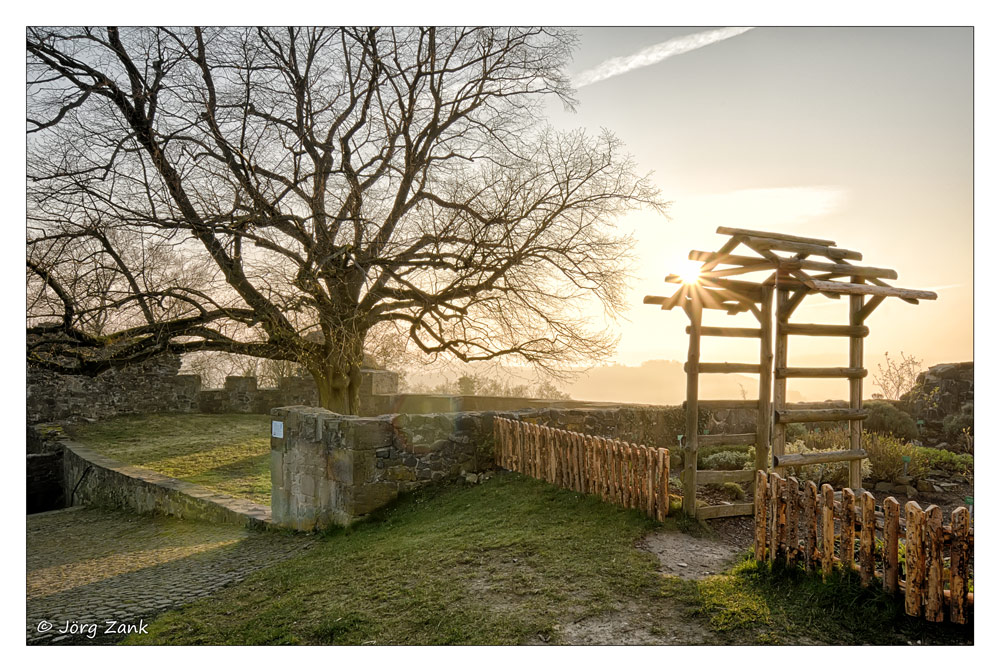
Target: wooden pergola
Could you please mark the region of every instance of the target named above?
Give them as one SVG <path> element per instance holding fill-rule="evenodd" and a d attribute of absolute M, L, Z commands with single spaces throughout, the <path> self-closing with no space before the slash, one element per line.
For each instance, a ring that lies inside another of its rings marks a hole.
<path fill-rule="evenodd" d="M 870 332 L 864 321 L 886 298 L 895 297 L 912 304 L 938 298 L 934 292 L 893 287 L 885 281 L 897 279 L 895 270 L 854 264 L 862 259 L 862 253 L 837 247 L 835 241 L 720 226 L 716 232 L 730 237 L 716 252 L 692 251 L 688 259 L 703 262 L 696 281 L 669 274 L 665 281 L 680 285 L 671 297 L 646 296 L 643 303 L 659 305 L 666 311 L 681 306 L 690 319 L 688 360 L 683 473 L 685 514 L 705 518 L 752 514 L 753 503 L 696 507 L 696 485 L 732 481 L 754 482 L 754 471 L 776 469 L 782 476 L 787 466 L 850 461 L 849 487 L 861 488 L 862 423 L 867 414 L 862 407 L 863 380 L 867 373 L 863 366 L 863 339 Z M 785 454 L 785 426 L 792 422 L 849 421 L 850 449 L 830 452 Z M 787 409 L 786 387 L 788 378 L 842 378 L 850 380 L 849 408 Z M 789 335 L 843 337 L 849 339 L 849 363 L 847 367 L 787 367 Z M 698 375 L 712 373 L 759 374 L 759 392 L 757 401 L 698 401 Z M 756 407 L 758 414 L 755 434 L 698 435 L 699 407 Z M 754 470 L 697 473 L 698 445 L 718 445 L 731 443 L 756 445 Z M 708 363 L 699 361 L 701 336 L 760 339 L 759 363 Z M 844 325 L 790 323 L 792 313 L 809 294 L 820 294 L 838 300 L 845 295 L 849 297 L 848 323 Z M 759 328 L 734 328 L 703 325 L 704 310 L 723 311 L 731 315 L 749 311 L 759 321 Z M 762 282 L 738 280 L 734 276 L 764 272 L 769 274 Z M 733 253 L 742 245 L 751 253 L 747 256 Z"/>

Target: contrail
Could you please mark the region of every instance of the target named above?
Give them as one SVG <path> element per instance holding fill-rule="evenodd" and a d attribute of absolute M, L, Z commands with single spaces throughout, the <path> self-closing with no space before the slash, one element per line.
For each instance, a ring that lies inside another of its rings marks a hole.
<path fill-rule="evenodd" d="M 609 59 L 595 67 L 576 76 L 573 81 L 573 87 L 580 88 L 635 69 L 655 64 L 667 58 L 688 52 L 745 33 L 753 27 L 726 27 L 673 38 L 649 47 L 631 55 Z"/>

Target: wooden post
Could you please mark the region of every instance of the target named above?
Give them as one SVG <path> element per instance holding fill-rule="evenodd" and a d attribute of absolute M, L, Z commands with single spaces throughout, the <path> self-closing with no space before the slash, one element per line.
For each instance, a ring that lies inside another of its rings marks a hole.
<path fill-rule="evenodd" d="M 683 505 L 684 513 L 693 518 L 696 514 L 697 461 L 698 443 L 698 367 L 700 360 L 700 337 L 702 316 L 700 304 L 693 303 L 688 312 L 690 320 L 690 330 L 687 366 L 686 417 L 684 456 L 684 484 Z"/>
<path fill-rule="evenodd" d="M 923 545 L 925 515 L 918 504 L 912 500 L 905 505 L 906 521 L 906 561 L 905 610 L 908 615 L 915 616 L 921 616 L 926 575 L 924 546 Z"/>
<path fill-rule="evenodd" d="M 762 291 L 762 298 L 760 310 L 760 365 L 758 403 L 758 413 L 756 431 L 755 469 L 768 471 L 770 467 L 769 458 L 771 429 L 773 420 L 771 409 L 771 389 L 773 369 L 772 336 L 773 328 L 772 322 L 774 286 L 763 286 Z"/>
<path fill-rule="evenodd" d="M 775 369 L 782 368 L 787 368 L 787 349 L 788 339 L 787 332 L 782 328 L 782 324 L 787 322 L 791 315 L 784 314 L 788 307 L 788 299 L 789 291 L 785 289 L 777 289 L 777 312 L 778 328 L 775 335 L 774 362 Z M 786 402 L 787 379 L 783 377 L 776 377 L 773 382 L 773 411 L 771 415 L 773 421 L 775 413 L 785 410 Z M 773 423 L 772 455 L 782 457 L 785 453 L 785 424 Z M 783 476 L 786 470 L 782 468 L 777 468 L 778 473 Z"/>
<path fill-rule="evenodd" d="M 784 559 L 787 553 L 788 548 L 786 543 L 787 525 L 787 483 L 785 479 L 778 477 L 776 509 L 776 534 L 773 542 L 777 549 L 777 557 Z"/>
<path fill-rule="evenodd" d="M 819 514 L 817 485 L 812 481 L 807 481 L 805 487 L 805 520 L 806 524 L 805 541 L 805 571 L 813 571 L 815 567 L 815 560 L 817 545 L 817 535 L 818 531 L 817 518 Z"/>
<path fill-rule="evenodd" d="M 639 446 L 643 457 L 643 466 L 645 473 L 642 480 L 644 489 L 646 487 L 646 511 L 650 517 L 656 516 L 656 462 L 654 461 L 653 450 L 644 446 Z"/>
<path fill-rule="evenodd" d="M 875 535 L 876 531 L 875 508 L 875 499 L 868 491 L 861 494 L 861 540 L 859 554 L 860 578 L 862 586 L 867 587 L 874 578 L 875 566 Z"/>
<path fill-rule="evenodd" d="M 833 487 L 828 483 L 821 486 L 823 503 L 822 516 L 822 540 L 823 544 L 821 566 L 824 579 L 832 573 L 835 539 L 834 507 L 835 503 Z"/>
<path fill-rule="evenodd" d="M 769 559 L 772 563 L 776 560 L 778 544 L 778 504 L 780 497 L 779 475 L 772 471 L 769 475 L 769 501 L 770 517 L 769 552 Z"/>
<path fill-rule="evenodd" d="M 970 554 L 969 540 L 970 524 L 969 511 L 964 507 L 959 507 L 952 512 L 951 519 L 952 536 L 951 543 L 951 561 L 949 586 L 950 590 L 950 618 L 953 623 L 962 624 L 966 622 L 966 601 L 968 590 L 967 578 Z"/>
<path fill-rule="evenodd" d="M 793 476 L 789 476 L 786 480 L 785 494 L 786 498 L 787 515 L 786 536 L 786 562 L 790 565 L 795 564 L 798 553 L 799 492 L 798 480 Z"/>
<path fill-rule="evenodd" d="M 843 488 L 842 493 L 842 519 L 840 556 L 842 567 L 847 570 L 855 570 L 854 555 L 855 529 L 856 523 L 855 500 L 853 491 L 849 488 Z"/>
<path fill-rule="evenodd" d="M 758 469 L 756 473 L 754 496 L 755 534 L 755 558 L 758 563 L 763 562 L 766 558 L 767 524 L 767 502 L 768 478 L 765 470 Z"/>
<path fill-rule="evenodd" d="M 890 594 L 898 593 L 899 583 L 899 559 L 898 554 L 899 532 L 899 522 L 900 508 L 897 500 L 893 497 L 889 497 L 884 500 L 883 506 L 885 519 L 884 533 L 883 582 L 883 590 Z"/>
<path fill-rule="evenodd" d="M 853 368 L 863 368 L 863 336 L 851 336 L 850 341 L 849 366 Z M 850 326 L 863 326 L 864 317 L 860 314 L 864 303 L 864 295 L 851 295 L 849 299 L 850 319 Z M 862 410 L 863 378 L 851 378 L 849 382 L 850 396 L 850 408 Z M 854 451 L 862 450 L 862 432 L 863 420 L 849 420 L 850 438 L 850 449 Z M 861 458 L 849 461 L 849 487 L 853 489 L 861 489 Z M 859 276 L 852 276 L 851 283 L 864 283 L 865 279 Z"/>
<path fill-rule="evenodd" d="M 943 534 L 943 513 L 938 505 L 932 505 L 925 511 L 926 521 L 925 531 L 928 563 L 927 587 L 925 617 L 927 621 L 940 622 L 944 620 L 944 596 L 943 557 L 944 553 Z"/>

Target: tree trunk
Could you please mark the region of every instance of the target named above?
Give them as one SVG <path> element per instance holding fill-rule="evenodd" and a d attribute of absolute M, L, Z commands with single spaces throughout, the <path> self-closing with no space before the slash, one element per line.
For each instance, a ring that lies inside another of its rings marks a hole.
<path fill-rule="evenodd" d="M 321 370 L 311 370 L 318 392 L 320 406 L 336 413 L 347 415 L 357 415 L 360 411 L 359 395 L 361 376 L 359 364 L 349 364 L 342 367 L 329 366 Z"/>

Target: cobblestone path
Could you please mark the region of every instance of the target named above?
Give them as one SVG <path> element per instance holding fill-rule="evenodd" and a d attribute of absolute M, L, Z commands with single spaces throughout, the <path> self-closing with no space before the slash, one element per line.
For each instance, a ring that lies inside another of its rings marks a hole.
<path fill-rule="evenodd" d="M 110 644 L 118 641 L 128 632 L 160 613 L 201 598 L 245 578 L 248 574 L 302 552 L 312 543 L 309 537 L 270 532 L 255 532 L 239 527 L 78 507 L 27 516 L 27 643 L 32 644 Z"/>

